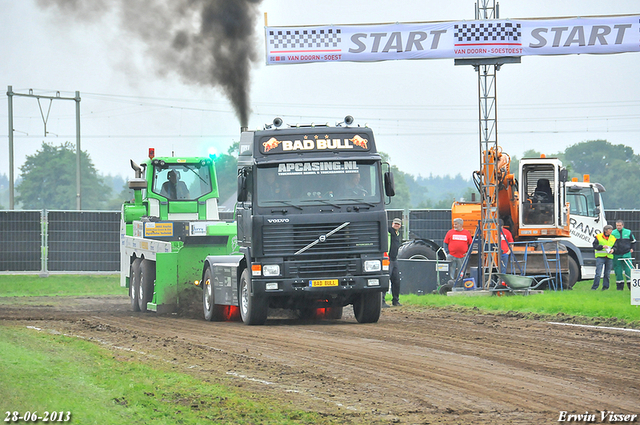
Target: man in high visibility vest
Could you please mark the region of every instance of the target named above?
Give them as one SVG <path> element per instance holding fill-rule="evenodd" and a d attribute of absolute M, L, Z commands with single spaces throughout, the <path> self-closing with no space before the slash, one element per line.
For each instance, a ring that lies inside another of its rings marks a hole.
<path fill-rule="evenodd" d="M 614 245 L 616 241 L 615 236 L 611 235 L 613 228 L 611 225 L 606 225 L 603 230 L 603 232 L 596 235 L 592 245 L 595 249 L 596 269 L 592 290 L 597 290 L 599 286 L 601 274 L 604 268 L 604 273 L 602 290 L 609 290 L 609 280 L 613 264 Z"/>
<path fill-rule="evenodd" d="M 616 284 L 617 290 L 621 291 L 624 290 L 624 285 L 626 279 L 630 290 L 630 270 L 632 267 L 632 254 L 636 244 L 636 240 L 630 229 L 624 228 L 624 221 L 619 219 L 616 222 L 616 229 L 612 230 L 612 234 L 616 239 L 615 253 L 613 259 L 613 266 L 616 277 Z"/>

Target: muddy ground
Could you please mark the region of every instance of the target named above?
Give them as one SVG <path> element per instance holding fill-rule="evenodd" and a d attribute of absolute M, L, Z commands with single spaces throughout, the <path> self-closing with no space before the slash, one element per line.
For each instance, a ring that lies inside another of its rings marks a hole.
<path fill-rule="evenodd" d="M 349 306 L 341 320 L 305 322 L 280 314 L 272 315 L 265 326 L 250 327 L 238 322 L 209 323 L 198 317 L 130 312 L 128 297 L 96 297 L 92 298 L 0 298 L 0 324 L 7 326 L 30 326 L 46 331 L 57 331 L 94 341 L 112 350 L 117 359 L 150 362 L 160 362 L 205 380 L 238 387 L 279 400 L 284 405 L 316 411 L 345 423 L 453 424 L 533 424 L 558 423 L 561 410 L 573 414 L 596 414 L 596 423 L 602 423 L 600 411 L 640 414 L 640 333 L 628 330 L 576 327 L 523 318 L 520 314 L 488 315 L 472 311 L 403 307 L 384 309 L 379 324 L 358 325 Z M 572 321 L 565 317 L 557 317 L 555 321 Z"/>

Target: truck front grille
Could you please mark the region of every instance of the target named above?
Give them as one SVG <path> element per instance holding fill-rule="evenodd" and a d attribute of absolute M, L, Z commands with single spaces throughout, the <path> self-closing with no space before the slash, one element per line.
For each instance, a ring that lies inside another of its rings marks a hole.
<path fill-rule="evenodd" d="M 282 224 L 263 226 L 263 243 L 264 255 L 273 256 L 290 256 L 332 231 L 343 223 L 315 223 L 313 224 Z M 380 251 L 380 228 L 378 222 L 354 222 L 346 226 L 337 232 L 304 251 L 304 255 L 348 254 L 378 252 Z"/>
<path fill-rule="evenodd" d="M 356 274 L 357 270 L 356 260 L 335 260 L 331 261 L 321 260 L 315 261 L 295 261 L 288 263 L 287 276 L 296 276 L 302 278 L 337 277 L 339 277 Z"/>

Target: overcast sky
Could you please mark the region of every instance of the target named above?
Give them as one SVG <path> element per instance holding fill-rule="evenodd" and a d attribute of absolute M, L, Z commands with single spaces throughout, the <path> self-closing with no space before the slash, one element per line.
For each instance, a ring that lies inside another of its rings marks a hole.
<path fill-rule="evenodd" d="M 474 19 L 474 0 L 433 1 L 429 0 L 381 1 L 329 0 L 313 3 L 296 0 L 262 0 L 257 11 L 255 40 L 259 58 L 251 71 L 249 128 L 257 129 L 279 116 L 288 124 L 338 122 L 347 114 L 353 115 L 357 123 L 374 128 L 379 150 L 389 153 L 392 163 L 413 175 L 457 175 L 469 178 L 479 164 L 477 75 L 471 66 L 454 66 L 453 59 L 378 62 L 374 63 L 322 63 L 276 66 L 265 66 L 264 12 L 270 26 L 449 21 Z M 110 7 L 83 21 L 53 8 L 40 7 L 34 0 L 0 0 L 0 58 L 0 114 L 7 123 L 8 111 L 6 89 L 10 84 L 15 92 L 55 95 L 72 98 L 76 89 L 81 95 L 82 149 L 88 151 L 99 173 L 132 177 L 128 159 L 140 162 L 146 157 L 148 147 L 155 147 L 157 155 L 201 156 L 212 146 L 223 152 L 239 137 L 240 123 L 227 98 L 218 88 L 187 83 L 173 71 L 160 68 L 148 45 L 129 30 L 124 29 L 117 9 L 127 0 L 94 1 Z M 605 139 L 614 144 L 625 144 L 640 152 L 640 52 L 611 55 L 587 55 L 522 57 L 522 64 L 504 65 L 498 74 L 498 141 L 506 152 L 519 157 L 528 148 L 551 154 L 586 140 Z M 43 140 L 52 143 L 75 142 L 75 105 L 73 101 L 53 101 L 40 100 L 43 115 L 48 117 L 47 138 L 37 99 L 14 96 L 15 176 L 27 155 L 35 154 Z M 506 0 L 500 3 L 500 18 L 565 17 L 640 13 L 638 0 L 603 1 L 599 0 L 540 0 L 536 1 Z M 0 174 L 9 174 L 7 124 L 0 127 Z M 141 13 L 140 26 L 148 25 Z"/>

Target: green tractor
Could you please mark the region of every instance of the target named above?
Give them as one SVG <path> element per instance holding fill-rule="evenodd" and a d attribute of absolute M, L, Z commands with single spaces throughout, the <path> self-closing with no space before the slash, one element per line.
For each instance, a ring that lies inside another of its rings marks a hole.
<path fill-rule="evenodd" d="M 218 189 L 214 164 L 211 158 L 187 157 L 154 157 L 154 149 L 149 149 L 149 158 L 140 165 L 130 161 L 136 176 L 127 184 L 134 192 L 134 200 L 123 203 L 121 218 L 121 286 L 128 288 L 133 311 L 153 311 L 161 313 L 190 309 L 194 296 L 201 297 L 193 283 L 201 279 L 204 261 L 207 256 L 239 254 L 238 249 L 236 223 L 221 221 L 218 212 Z"/>

